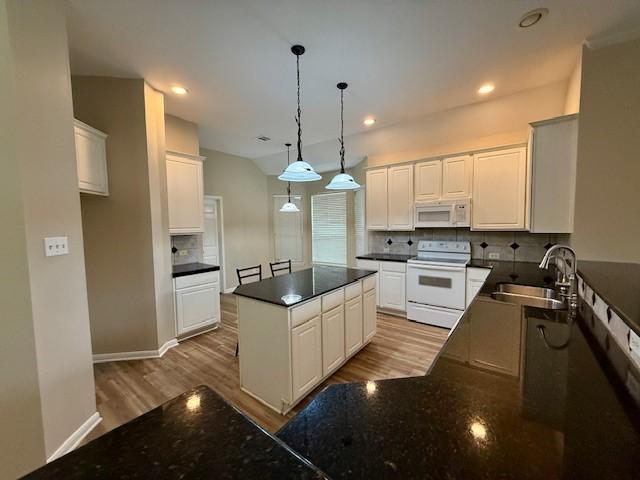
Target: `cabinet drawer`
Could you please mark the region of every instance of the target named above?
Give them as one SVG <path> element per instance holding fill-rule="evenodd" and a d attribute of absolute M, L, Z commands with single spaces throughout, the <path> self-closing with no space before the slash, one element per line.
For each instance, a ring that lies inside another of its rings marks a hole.
<path fill-rule="evenodd" d="M 360 282 L 356 282 L 356 283 L 349 285 L 345 287 L 345 300 L 349 300 L 358 296 L 362 293 L 362 288 Z"/>
<path fill-rule="evenodd" d="M 334 308 L 344 303 L 344 290 L 345 289 L 341 288 L 333 292 L 322 296 L 322 311 L 325 312 Z"/>
<path fill-rule="evenodd" d="M 207 272 L 179 277 L 174 278 L 176 290 L 184 288 L 211 283 L 218 283 L 219 279 L 219 271 L 214 271 L 210 272 Z"/>
<path fill-rule="evenodd" d="M 299 306 L 294 307 L 291 311 L 291 324 L 292 328 L 295 327 L 320 314 L 321 310 L 321 301 L 320 297 L 310 301 Z"/>
<path fill-rule="evenodd" d="M 381 270 L 383 271 L 392 272 L 396 272 L 405 273 L 406 271 L 406 263 L 398 262 L 381 262 Z"/>
<path fill-rule="evenodd" d="M 367 277 L 365 277 L 362 281 L 362 288 L 363 292 L 366 292 L 371 290 L 375 288 L 376 286 L 376 277 L 375 275 L 371 275 Z"/>

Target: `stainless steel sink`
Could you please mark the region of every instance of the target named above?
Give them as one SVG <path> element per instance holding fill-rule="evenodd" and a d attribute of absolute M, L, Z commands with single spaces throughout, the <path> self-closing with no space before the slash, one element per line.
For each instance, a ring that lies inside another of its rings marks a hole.
<path fill-rule="evenodd" d="M 566 309 L 567 305 L 565 301 L 555 290 L 548 288 L 514 284 L 498 284 L 495 291 L 490 295 L 496 300 L 530 306 L 555 310 Z"/>

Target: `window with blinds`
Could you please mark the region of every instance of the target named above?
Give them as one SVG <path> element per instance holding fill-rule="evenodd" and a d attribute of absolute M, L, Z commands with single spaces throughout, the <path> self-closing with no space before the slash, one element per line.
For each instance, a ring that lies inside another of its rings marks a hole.
<path fill-rule="evenodd" d="M 355 243 L 356 255 L 363 255 L 367 253 L 367 234 L 365 222 L 365 186 L 355 192 L 354 207 L 355 238 Z"/>
<path fill-rule="evenodd" d="M 291 201 L 299 208 L 300 212 L 279 212 L 280 209 L 288 200 L 287 196 L 279 195 L 274 195 L 274 227 L 275 261 L 291 260 L 294 263 L 303 263 L 303 235 L 302 200 L 301 196 L 291 196 Z"/>
<path fill-rule="evenodd" d="M 337 193 L 320 194 L 311 196 L 312 222 L 312 255 L 313 263 L 347 265 L 347 196 L 345 191 Z"/>

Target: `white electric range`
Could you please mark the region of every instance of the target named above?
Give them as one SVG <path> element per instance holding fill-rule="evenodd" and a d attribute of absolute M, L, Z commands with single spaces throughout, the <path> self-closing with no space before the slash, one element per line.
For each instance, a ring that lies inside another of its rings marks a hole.
<path fill-rule="evenodd" d="M 420 240 L 418 246 L 418 255 L 407 262 L 406 290 L 406 303 L 407 319 L 446 328 L 452 328 L 465 310 L 466 266 L 471 258 L 471 246 L 469 241 L 430 241 Z"/>

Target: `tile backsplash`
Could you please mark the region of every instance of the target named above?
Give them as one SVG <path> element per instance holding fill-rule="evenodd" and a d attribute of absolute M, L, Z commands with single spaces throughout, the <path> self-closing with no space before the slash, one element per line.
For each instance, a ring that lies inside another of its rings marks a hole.
<path fill-rule="evenodd" d="M 202 242 L 202 235 L 198 234 L 192 235 L 175 235 L 171 236 L 172 256 L 172 264 L 177 265 L 196 262 L 202 262 L 203 253 Z"/>
<path fill-rule="evenodd" d="M 385 252 L 401 254 L 417 254 L 418 240 L 445 240 L 470 241 L 472 248 L 472 257 L 479 259 L 489 259 L 513 261 L 524 261 L 539 262 L 544 255 L 547 248 L 558 243 L 566 244 L 569 238 L 569 234 L 534 234 L 527 232 L 483 232 L 471 231 L 467 228 L 453 228 L 449 229 L 436 228 L 432 229 L 421 229 L 411 232 L 369 232 L 368 241 L 368 251 L 374 253 L 381 253 Z M 497 254 L 499 258 L 493 258 L 490 254 Z"/>

